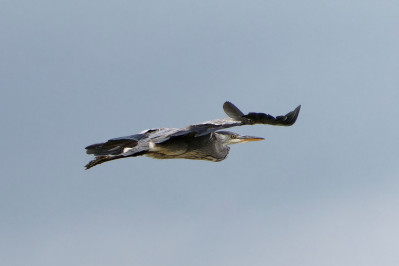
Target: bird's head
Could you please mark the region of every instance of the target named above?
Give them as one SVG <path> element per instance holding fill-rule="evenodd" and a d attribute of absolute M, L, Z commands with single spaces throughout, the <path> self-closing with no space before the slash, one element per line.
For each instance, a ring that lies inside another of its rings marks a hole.
<path fill-rule="evenodd" d="M 264 140 L 264 138 L 257 137 L 251 136 L 247 136 L 238 134 L 233 132 L 227 131 L 218 131 L 216 133 L 219 139 L 221 139 L 221 140 L 224 145 L 228 145 L 240 143 L 245 143 L 251 141 L 257 141 Z"/>

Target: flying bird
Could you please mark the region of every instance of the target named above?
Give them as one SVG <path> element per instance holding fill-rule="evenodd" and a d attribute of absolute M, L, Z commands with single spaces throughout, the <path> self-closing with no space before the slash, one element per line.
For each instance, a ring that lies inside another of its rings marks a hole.
<path fill-rule="evenodd" d="M 99 164 L 109 161 L 122 158 L 142 156 L 143 155 L 157 159 L 181 159 L 204 160 L 216 162 L 224 160 L 227 156 L 230 149 L 229 145 L 239 143 L 262 140 L 265 138 L 250 136 L 246 136 L 228 131 L 223 131 L 223 129 L 239 126 L 247 125 L 264 124 L 278 126 L 292 126 L 296 121 L 300 111 L 301 104 L 294 110 L 284 115 L 274 117 L 268 114 L 251 112 L 246 115 L 230 102 L 226 101 L 223 106 L 224 111 L 230 118 L 217 119 L 187 126 L 179 129 L 175 128 L 158 128 L 145 130 L 137 134 L 128 136 L 111 139 L 103 143 L 92 144 L 86 147 L 86 153 L 95 156 L 95 159 L 89 162 L 85 167 L 88 169 Z"/>

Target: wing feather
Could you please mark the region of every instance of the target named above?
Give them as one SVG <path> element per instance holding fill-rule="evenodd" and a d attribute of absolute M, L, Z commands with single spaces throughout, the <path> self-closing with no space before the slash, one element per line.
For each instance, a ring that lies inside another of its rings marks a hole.
<path fill-rule="evenodd" d="M 262 113 L 257 113 L 251 112 L 243 116 L 249 120 L 249 124 L 253 125 L 254 124 L 265 124 L 277 126 L 289 126 L 293 125 L 296 121 L 298 117 L 301 108 L 300 104 L 296 109 L 282 116 L 278 116 L 274 117 L 268 114 Z"/>
<path fill-rule="evenodd" d="M 294 110 L 282 116 L 274 116 L 264 113 L 259 113 L 251 112 L 246 115 L 232 103 L 228 101 L 224 103 L 223 108 L 226 113 L 230 118 L 218 119 L 204 122 L 197 124 L 191 125 L 185 128 L 179 129 L 168 136 L 165 140 L 175 137 L 184 136 L 189 134 L 193 134 L 196 137 L 202 136 L 216 131 L 224 129 L 238 126 L 259 124 L 279 126 L 291 126 L 296 122 L 301 108 L 301 104 Z"/>

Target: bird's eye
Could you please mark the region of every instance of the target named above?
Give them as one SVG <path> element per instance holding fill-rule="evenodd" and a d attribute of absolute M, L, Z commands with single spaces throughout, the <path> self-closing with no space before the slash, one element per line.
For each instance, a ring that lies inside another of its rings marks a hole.
<path fill-rule="evenodd" d="M 233 139 L 237 138 L 237 135 L 233 134 L 231 136 L 232 140 Z"/>

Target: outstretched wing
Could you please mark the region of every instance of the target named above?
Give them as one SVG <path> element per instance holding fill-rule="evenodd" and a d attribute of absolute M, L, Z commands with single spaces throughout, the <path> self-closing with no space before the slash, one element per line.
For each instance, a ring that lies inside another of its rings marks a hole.
<path fill-rule="evenodd" d="M 117 155 L 124 154 L 125 156 L 129 156 L 135 153 L 147 150 L 150 142 L 157 144 L 165 142 L 172 138 L 183 136 L 188 136 L 199 137 L 220 130 L 233 127 L 247 125 L 263 124 L 279 126 L 292 126 L 296 121 L 301 107 L 300 105 L 294 110 L 282 116 L 278 116 L 274 117 L 268 114 L 251 112 L 246 115 L 232 103 L 228 101 L 224 103 L 223 108 L 229 118 L 219 119 L 208 121 L 202 123 L 191 125 L 181 129 L 171 128 L 167 128 L 149 129 L 134 135 L 111 139 L 104 143 L 94 144 L 86 147 L 88 154 L 92 154 L 96 156 L 109 155 Z"/>
<path fill-rule="evenodd" d="M 154 140 L 158 141 L 154 143 L 160 143 L 166 140 L 168 140 L 170 135 L 178 131 L 178 129 L 168 128 L 159 128 L 157 129 L 152 129 L 146 130 L 138 134 L 127 136 L 111 139 L 103 143 L 98 143 L 90 145 L 86 147 L 86 153 L 96 156 L 94 160 L 90 161 L 85 167 L 88 169 L 99 164 L 109 161 L 122 158 L 140 156 L 146 154 L 150 149 L 150 144 Z"/>
<path fill-rule="evenodd" d="M 151 141 L 155 143 L 159 143 L 163 142 L 168 139 L 171 134 L 178 132 L 178 129 L 170 128 L 158 128 L 156 129 L 152 129 L 146 130 L 138 134 L 127 136 L 115 138 L 109 140 L 103 143 L 99 143 L 90 145 L 86 147 L 86 153 L 98 156 L 113 155 L 111 156 L 120 155 L 129 156 L 136 153 L 146 151 L 149 149 L 149 144 Z"/>
<path fill-rule="evenodd" d="M 196 137 L 201 136 L 220 130 L 233 127 L 247 125 L 263 124 L 267 125 L 282 126 L 291 126 L 296 122 L 301 108 L 301 104 L 294 110 L 290 112 L 285 115 L 275 117 L 271 115 L 264 113 L 259 113 L 251 112 L 246 115 L 232 103 L 228 101 L 224 103 L 223 108 L 225 112 L 230 118 L 219 119 L 208 121 L 202 123 L 191 125 L 187 127 L 181 129 L 174 133 L 169 135 L 168 138 L 176 137 L 191 134 Z"/>

